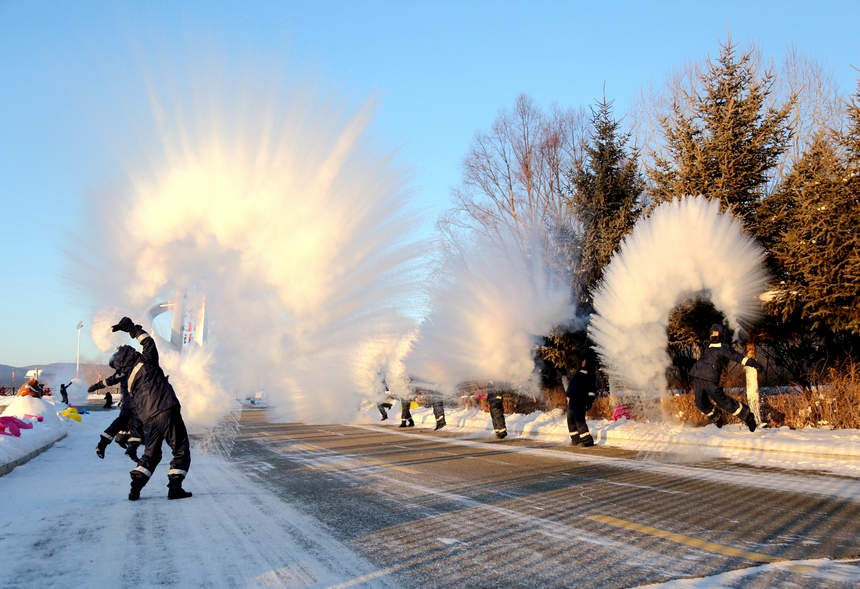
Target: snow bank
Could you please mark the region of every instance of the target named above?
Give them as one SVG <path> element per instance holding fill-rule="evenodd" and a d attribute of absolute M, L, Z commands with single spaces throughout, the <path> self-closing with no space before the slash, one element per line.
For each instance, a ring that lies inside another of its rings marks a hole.
<path fill-rule="evenodd" d="M 623 418 L 616 422 L 605 420 L 588 420 L 589 428 L 597 443 L 642 452 L 668 452 L 685 455 L 696 461 L 719 458 L 756 466 L 769 466 L 785 468 L 818 470 L 860 478 L 860 430 L 827 430 L 811 428 L 792 430 L 786 427 L 759 429 L 751 434 L 744 425 L 731 424 L 719 429 L 715 426 L 695 427 L 679 424 L 650 423 Z M 568 433 L 565 412 L 560 408 L 549 412 L 506 415 L 508 438 L 519 436 L 551 443 L 568 443 Z M 477 434 L 491 436 L 493 430 L 489 414 L 478 409 L 446 409 L 446 432 Z M 421 408 L 411 411 L 417 427 L 435 427 L 435 419 L 431 409 Z M 355 423 L 366 424 L 380 421 L 380 415 L 375 405 L 364 406 Z M 400 408 L 398 403 L 388 412 L 391 418 L 386 424 L 398 425 Z"/>
<path fill-rule="evenodd" d="M 15 417 L 31 424 L 33 429 L 20 429 L 20 437 L 0 435 L 0 473 L 4 474 L 10 470 L 9 466 L 33 453 L 37 453 L 65 436 L 71 421 L 59 415 L 58 408 L 66 409 L 66 405 L 61 403 L 55 404 L 51 402 L 33 397 L 14 397 L 5 407 L 1 417 Z M 37 416 L 42 417 L 40 422 Z"/>

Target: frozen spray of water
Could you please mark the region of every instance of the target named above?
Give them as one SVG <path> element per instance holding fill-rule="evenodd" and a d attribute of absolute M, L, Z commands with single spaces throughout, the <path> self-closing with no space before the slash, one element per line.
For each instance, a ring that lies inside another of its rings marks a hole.
<path fill-rule="evenodd" d="M 613 385 L 640 391 L 666 391 L 666 370 L 671 362 L 666 351 L 669 314 L 674 307 L 694 297 L 705 297 L 726 316 L 731 327 L 736 330 L 754 321 L 762 313 L 759 297 L 764 291 L 767 276 L 762 263 L 765 253 L 743 230 L 740 222 L 727 213 L 721 213 L 719 203 L 700 197 L 687 197 L 659 205 L 648 218 L 640 220 L 612 259 L 594 299 L 596 313 L 589 327 L 589 333 L 596 346 Z"/>
<path fill-rule="evenodd" d="M 575 307 L 571 302 L 569 278 L 556 272 L 547 257 L 546 236 L 539 230 L 532 232 L 524 249 L 513 235 L 503 233 L 501 238 L 494 240 L 481 237 L 461 256 L 452 256 L 446 261 L 445 276 L 432 292 L 432 309 L 406 359 L 409 372 L 450 397 L 459 382 L 472 379 L 502 381 L 526 391 L 536 384 L 533 380 L 536 337 L 547 334 L 554 326 L 570 324 L 575 314 Z"/>
<path fill-rule="evenodd" d="M 210 345 L 178 352 L 160 348 L 162 364 L 174 385 L 190 425 L 210 426 L 229 411 L 235 397 L 263 387 L 278 417 L 313 422 L 350 420 L 364 395 L 374 394 L 380 372 L 403 373 L 401 360 L 415 331 L 416 298 L 422 276 L 421 259 L 429 247 L 420 237 L 423 217 L 412 202 L 410 171 L 398 163 L 396 151 L 380 147 L 371 139 L 374 99 L 358 105 L 320 85 L 283 75 L 288 69 L 279 59 L 215 57 L 210 47 L 176 58 L 175 54 L 154 54 L 142 73 L 148 105 L 136 96 L 118 96 L 130 120 L 110 139 L 124 170 L 124 177 L 91 193 L 87 228 L 73 248 L 73 274 L 101 310 L 93 317 L 93 340 L 104 350 L 129 341 L 126 334 L 110 334 L 108 327 L 124 314 L 144 323 L 144 311 L 154 303 L 174 298 L 175 292 L 191 288 L 205 293 Z M 406 382 L 406 377 L 392 377 L 393 385 Z M 137 139 L 133 149 L 128 149 L 129 136 Z"/>

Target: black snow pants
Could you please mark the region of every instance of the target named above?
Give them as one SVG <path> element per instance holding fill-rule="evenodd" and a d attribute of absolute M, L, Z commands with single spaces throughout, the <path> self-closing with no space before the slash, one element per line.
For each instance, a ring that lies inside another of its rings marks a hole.
<path fill-rule="evenodd" d="M 411 413 L 410 408 L 411 400 L 400 398 L 401 406 L 401 423 L 400 427 L 409 427 L 414 426 L 414 422 Z"/>
<path fill-rule="evenodd" d="M 722 426 L 724 422 L 720 421 L 720 412 L 714 405 L 735 416 L 744 421 L 749 413 L 749 408 L 744 404 L 740 403 L 727 395 L 721 386 L 717 383 L 697 378 L 693 378 L 694 382 L 695 401 L 697 408 L 705 414 L 710 421 L 717 423 L 718 427 Z"/>
<path fill-rule="evenodd" d="M 179 404 L 158 413 L 143 423 L 143 427 L 145 450 L 138 462 L 138 466 L 131 471 L 132 481 L 132 487 L 140 489 L 148 482 L 162 457 L 162 442 L 166 441 L 172 452 L 173 456 L 168 473 L 169 480 L 181 482 L 186 475 L 191 463 L 189 440 L 186 427 L 182 418 Z"/>
<path fill-rule="evenodd" d="M 112 440 L 116 437 L 117 443 L 124 447 L 128 445 L 135 444 L 135 448 L 142 443 L 143 435 L 143 427 L 141 422 L 132 409 L 128 408 L 127 409 L 124 404 L 120 406 L 120 415 L 102 432 L 102 437 Z"/>
<path fill-rule="evenodd" d="M 487 399 L 495 435 L 499 439 L 506 437 L 507 433 L 503 404 L 502 394 L 491 390 L 488 393 Z"/>
<path fill-rule="evenodd" d="M 586 409 L 580 404 L 569 398 L 567 413 L 567 424 L 572 444 L 577 445 L 581 444 L 589 446 L 595 444 L 589 431 L 586 419 Z"/>
<path fill-rule="evenodd" d="M 434 395 L 432 402 L 432 407 L 434 415 L 436 421 L 436 425 L 435 429 L 437 430 L 442 428 L 446 426 L 443 398 L 439 395 Z"/>
<path fill-rule="evenodd" d="M 387 402 L 376 403 L 378 408 L 382 416 L 382 420 L 386 420 L 388 417 L 387 410 L 392 409 L 392 404 Z"/>

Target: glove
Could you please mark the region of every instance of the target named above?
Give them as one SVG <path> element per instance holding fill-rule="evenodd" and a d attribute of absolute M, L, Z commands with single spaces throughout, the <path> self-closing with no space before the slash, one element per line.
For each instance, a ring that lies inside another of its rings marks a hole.
<path fill-rule="evenodd" d="M 104 387 L 104 386 L 101 382 L 97 382 L 89 387 L 88 389 L 88 393 L 91 393 Z"/>
<path fill-rule="evenodd" d="M 745 366 L 748 366 L 754 368 L 758 371 L 760 371 L 764 370 L 764 366 L 756 360 L 748 357 Z"/>
<path fill-rule="evenodd" d="M 118 324 L 112 326 L 112 332 L 121 331 L 130 332 L 134 325 L 133 321 L 127 317 L 123 317 Z"/>

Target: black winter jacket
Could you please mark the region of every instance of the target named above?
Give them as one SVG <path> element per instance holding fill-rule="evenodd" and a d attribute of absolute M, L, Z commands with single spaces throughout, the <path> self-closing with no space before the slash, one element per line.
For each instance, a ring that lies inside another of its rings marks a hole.
<path fill-rule="evenodd" d="M 710 343 L 700 358 L 694 365 L 690 372 L 690 376 L 703 380 L 715 383 L 719 383 L 722 374 L 730 360 L 743 365 L 752 367 L 758 370 L 762 370 L 765 367 L 754 359 L 746 357 L 735 350 L 728 344 L 724 342 L 718 343 Z"/>
<path fill-rule="evenodd" d="M 142 347 L 141 360 L 130 370 L 127 381 L 128 391 L 138 417 L 144 423 L 158 414 L 180 404 L 173 389 L 159 364 L 159 357 L 156 345 L 152 337 L 137 324 L 129 332 L 130 336 L 138 340 Z"/>
<path fill-rule="evenodd" d="M 594 363 L 591 359 L 587 359 L 585 364 L 571 379 L 565 394 L 568 398 L 570 404 L 576 405 L 580 406 L 586 410 L 590 409 L 596 398 L 597 393 L 596 388 L 596 373 Z"/>

